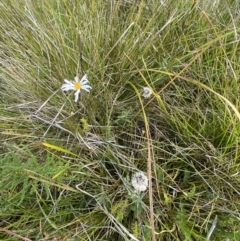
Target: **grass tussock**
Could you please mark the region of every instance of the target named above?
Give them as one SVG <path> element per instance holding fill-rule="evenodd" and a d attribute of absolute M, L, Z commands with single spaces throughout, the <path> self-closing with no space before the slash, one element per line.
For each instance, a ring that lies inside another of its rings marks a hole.
<path fill-rule="evenodd" d="M 240 240 L 239 211 L 240 207 L 239 148 L 240 122 L 239 73 L 240 66 L 239 51 L 239 5 L 237 1 L 137 1 L 129 0 L 69 1 L 23 0 L 19 1 L 3 0 L 0 4 L 0 64 L 1 95 L 0 100 L 0 240 L 102 240 L 146 240 L 186 240 Z M 81 91 L 79 100 L 75 104 L 73 93 L 60 91 L 64 79 L 72 79 L 77 75 L 81 78 L 86 73 L 93 89 L 89 93 Z M 131 183 L 131 178 L 138 170 L 147 174 L 149 181 L 147 192 L 136 193 Z M 148 87 L 152 92 L 151 98 L 143 98 L 142 87 Z"/>

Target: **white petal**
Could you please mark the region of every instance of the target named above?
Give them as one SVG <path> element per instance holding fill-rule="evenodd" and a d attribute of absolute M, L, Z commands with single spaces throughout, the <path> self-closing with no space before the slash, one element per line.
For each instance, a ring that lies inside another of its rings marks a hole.
<path fill-rule="evenodd" d="M 74 79 L 75 82 L 79 82 L 79 77 L 77 76 L 75 76 Z"/>
<path fill-rule="evenodd" d="M 74 97 L 75 95 L 75 102 L 77 102 L 79 97 L 80 91 L 80 89 L 79 89 L 75 92 Z"/>
<path fill-rule="evenodd" d="M 72 82 L 66 79 L 64 79 L 64 82 L 68 84 L 72 84 Z"/>
<path fill-rule="evenodd" d="M 81 80 L 82 81 L 80 81 L 82 85 L 83 85 L 89 82 L 88 78 L 87 80 L 87 75 L 84 75 Z"/>
<path fill-rule="evenodd" d="M 75 90 L 74 86 L 71 82 L 70 84 L 63 84 L 61 88 L 63 91 L 74 90 Z"/>
<path fill-rule="evenodd" d="M 89 84 L 82 84 L 82 87 L 88 86 L 91 87 Z"/>
<path fill-rule="evenodd" d="M 83 87 L 82 85 L 82 89 L 89 92 L 90 89 L 92 89 L 92 87 L 88 85 L 84 85 Z"/>
<path fill-rule="evenodd" d="M 81 80 L 81 84 L 84 85 L 90 82 L 86 79 L 87 80 Z"/>
<path fill-rule="evenodd" d="M 81 82 L 85 80 L 88 82 L 88 79 L 86 74 L 82 77 Z"/>

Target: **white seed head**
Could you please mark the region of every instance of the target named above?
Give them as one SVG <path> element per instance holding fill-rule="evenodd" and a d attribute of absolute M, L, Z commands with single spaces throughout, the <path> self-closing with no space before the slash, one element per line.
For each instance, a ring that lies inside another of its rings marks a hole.
<path fill-rule="evenodd" d="M 132 176 L 132 177 L 131 181 L 132 185 L 137 192 L 141 192 L 147 190 L 148 184 L 148 179 L 146 175 L 142 172 L 141 171 L 136 173 Z"/>
<path fill-rule="evenodd" d="M 148 87 L 143 87 L 142 94 L 143 97 L 146 98 L 150 98 L 150 97 L 152 94 L 152 90 Z"/>

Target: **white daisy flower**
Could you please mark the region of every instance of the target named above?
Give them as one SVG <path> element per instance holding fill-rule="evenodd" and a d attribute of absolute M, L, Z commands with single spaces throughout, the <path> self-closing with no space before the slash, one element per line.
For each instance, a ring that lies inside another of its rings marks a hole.
<path fill-rule="evenodd" d="M 61 89 L 64 91 L 74 90 L 76 91 L 74 95 L 75 95 L 75 102 L 77 102 L 79 97 L 80 91 L 82 89 L 88 92 L 89 92 L 92 87 L 88 85 L 89 82 L 87 78 L 87 75 L 84 75 L 81 80 L 80 80 L 78 76 L 77 75 L 74 79 L 75 82 L 64 79 L 65 84 L 62 85 Z"/>
<path fill-rule="evenodd" d="M 146 98 L 150 98 L 150 97 L 152 94 L 152 90 L 148 87 L 143 87 L 142 94 L 143 97 Z"/>
<path fill-rule="evenodd" d="M 146 175 L 142 172 L 141 171 L 136 173 L 132 176 L 131 183 L 134 188 L 136 192 L 141 192 L 147 190 L 148 184 L 148 179 Z"/>

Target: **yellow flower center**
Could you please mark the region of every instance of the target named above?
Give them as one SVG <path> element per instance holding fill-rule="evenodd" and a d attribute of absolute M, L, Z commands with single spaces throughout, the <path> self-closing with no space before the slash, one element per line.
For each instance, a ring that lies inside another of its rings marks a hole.
<path fill-rule="evenodd" d="M 82 87 L 81 83 L 77 82 L 75 82 L 74 85 L 74 87 L 76 90 L 81 89 L 81 85 Z"/>

